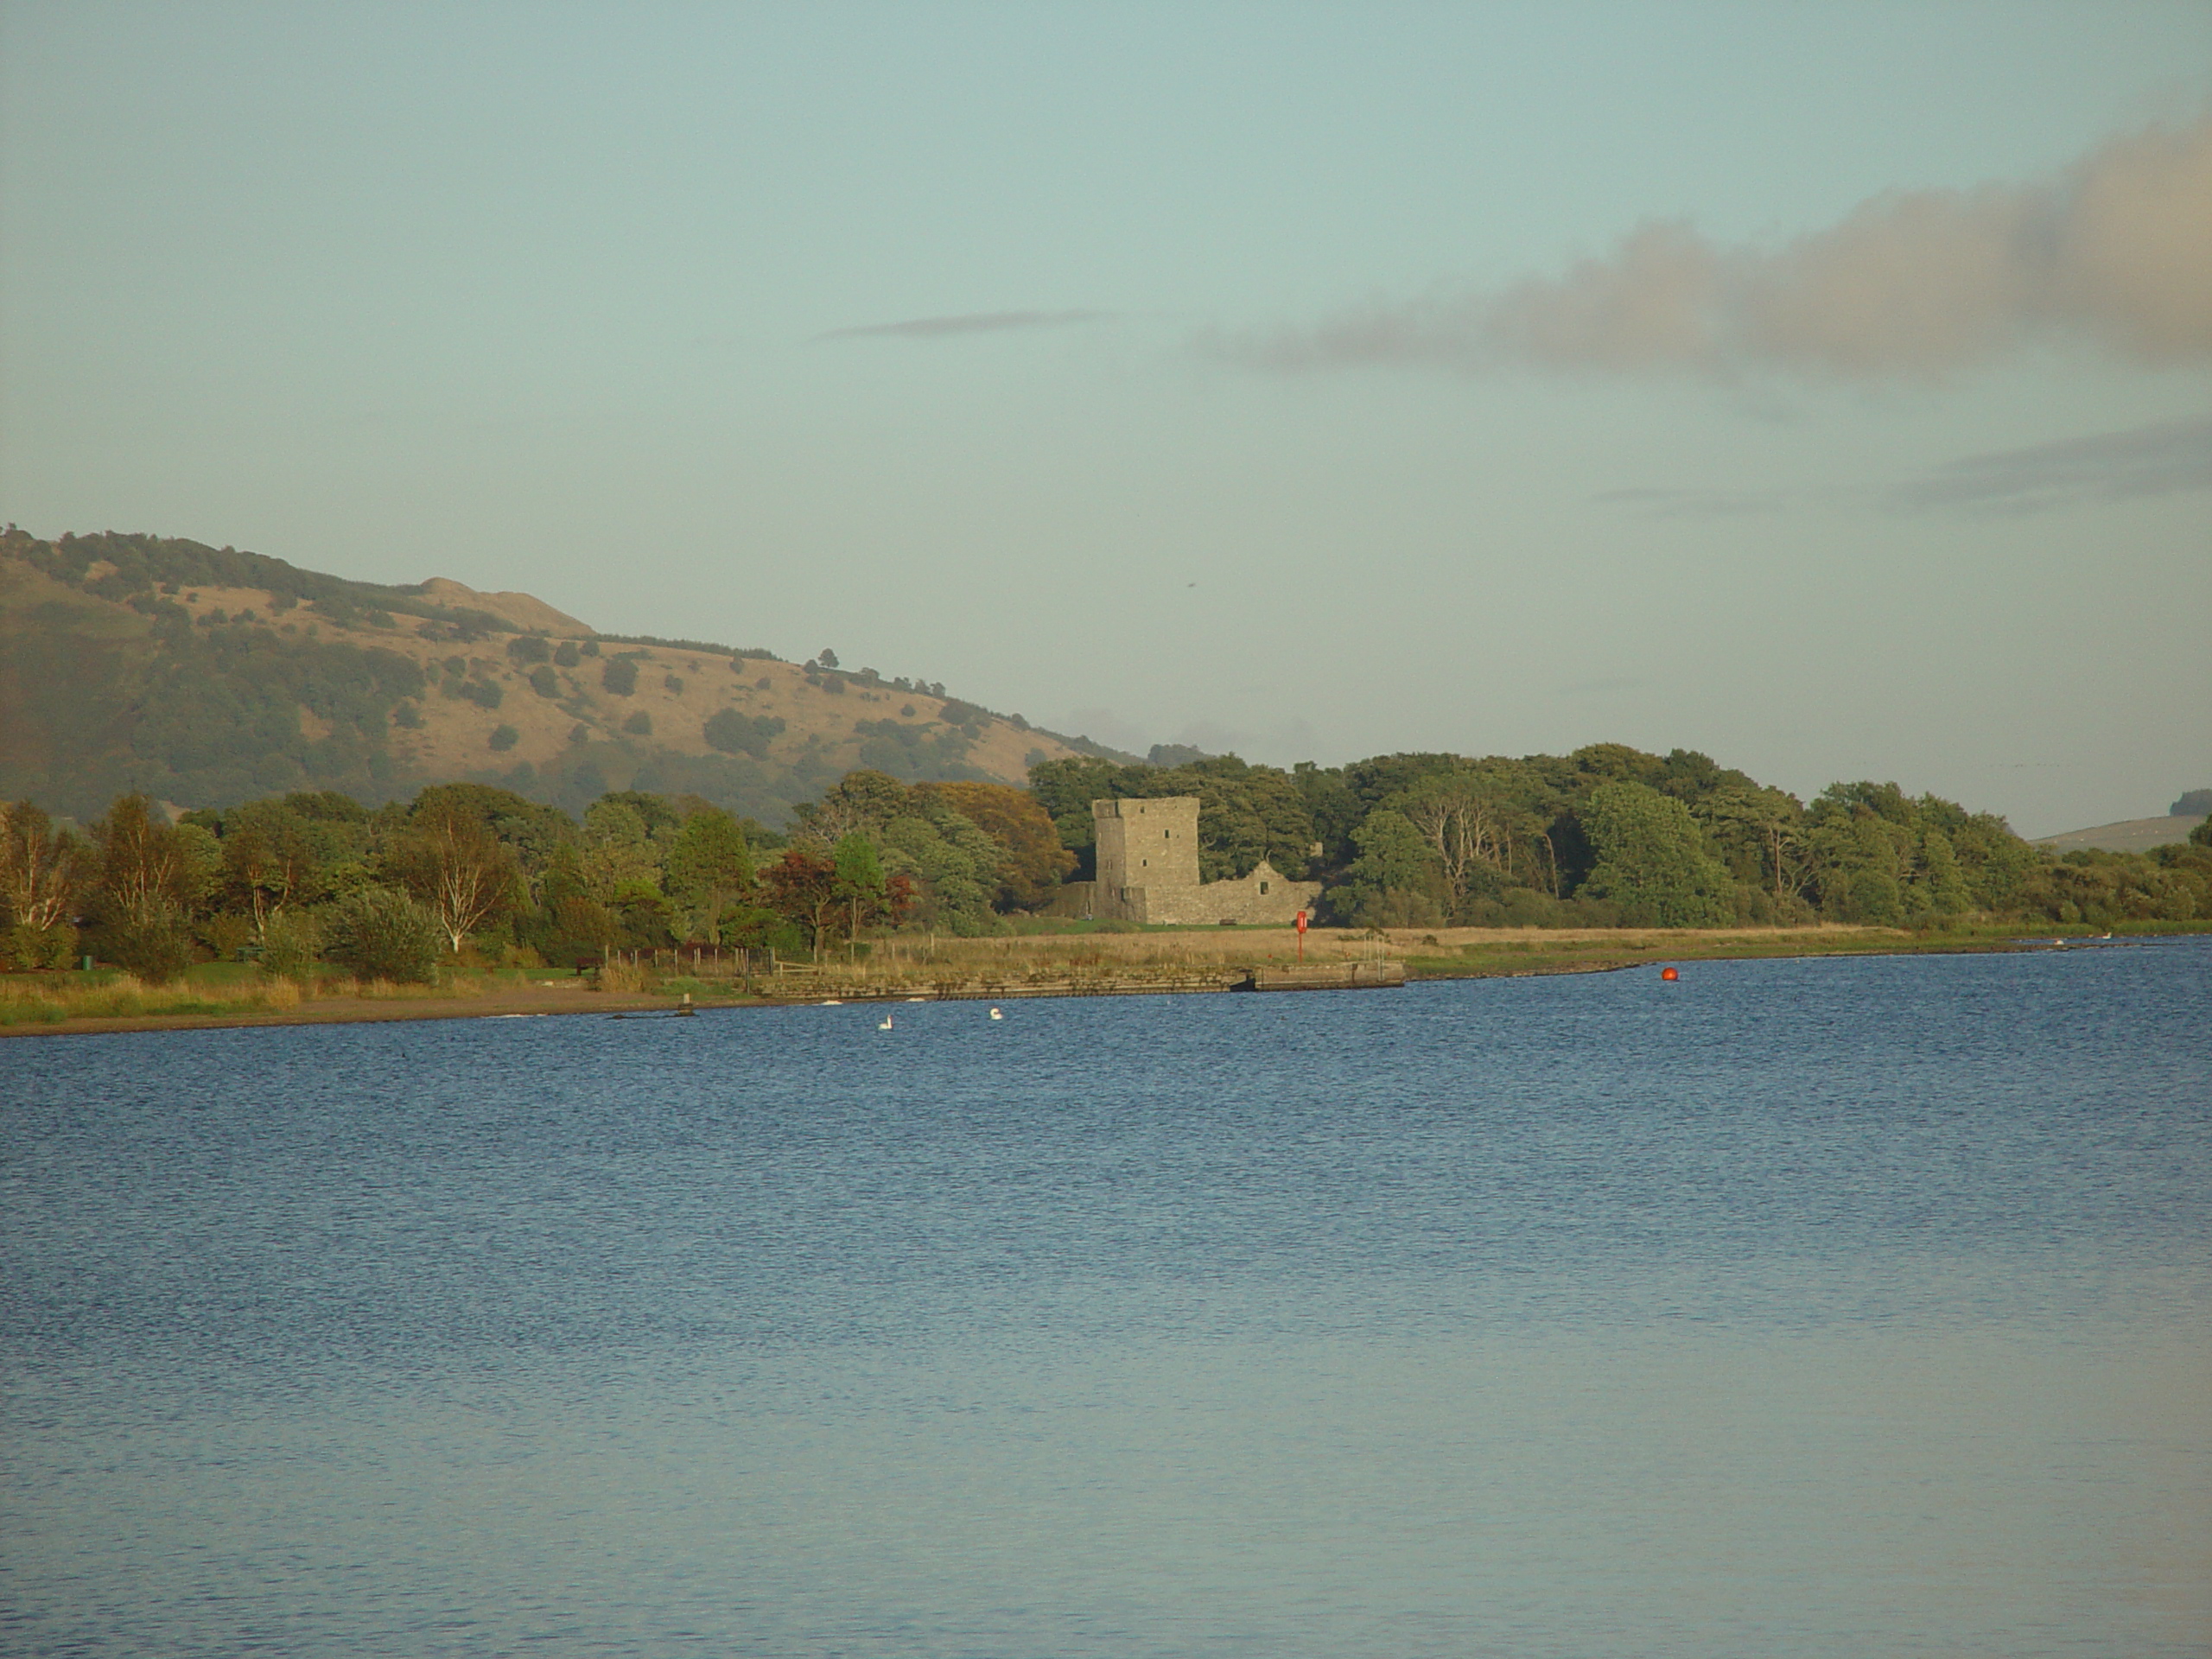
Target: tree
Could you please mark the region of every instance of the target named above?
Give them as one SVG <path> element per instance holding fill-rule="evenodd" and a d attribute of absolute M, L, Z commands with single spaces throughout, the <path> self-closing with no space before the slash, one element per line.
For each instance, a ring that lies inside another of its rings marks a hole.
<path fill-rule="evenodd" d="M 880 835 L 891 821 L 910 811 L 912 802 L 906 786 L 886 773 L 866 768 L 849 772 L 823 792 L 821 802 L 801 804 L 796 810 L 798 833 L 832 846 L 853 830 Z"/>
<path fill-rule="evenodd" d="M 729 754 L 745 753 L 757 760 L 766 757 L 771 740 L 785 730 L 785 722 L 777 716 L 747 716 L 733 709 L 722 709 L 705 721 L 702 734 L 709 746 Z"/>
<path fill-rule="evenodd" d="M 101 919 L 105 953 L 128 969 L 157 984 L 175 978 L 191 961 L 190 915 L 209 875 L 199 842 L 214 842 L 204 830 L 191 834 L 156 817 L 149 797 L 133 793 L 118 798 L 92 830 L 99 861 L 96 904 Z"/>
<path fill-rule="evenodd" d="M 688 911 L 695 930 L 692 938 L 702 936 L 710 943 L 719 944 L 721 913 L 754 886 L 754 865 L 743 830 L 729 812 L 709 807 L 686 818 L 668 852 L 667 880 L 672 896 Z"/>
<path fill-rule="evenodd" d="M 1439 897 L 1440 875 L 1433 851 L 1421 833 L 1403 814 L 1386 807 L 1373 810 L 1351 835 L 1359 854 L 1346 871 L 1346 885 L 1328 893 L 1330 906 L 1343 919 L 1368 926 L 1435 925 L 1443 917 Z"/>
<path fill-rule="evenodd" d="M 7 929 L 4 944 L 6 966 L 26 969 L 54 967 L 67 960 L 77 938 L 72 923 L 79 891 L 90 874 L 85 850 L 67 832 L 54 832 L 49 817 L 30 802 L 0 803 L 0 925 Z"/>
<path fill-rule="evenodd" d="M 847 906 L 849 938 L 857 938 L 864 921 L 874 921 L 883 908 L 887 889 L 887 876 L 874 846 L 865 833 L 855 830 L 843 836 L 832 851 L 837 890 Z"/>
<path fill-rule="evenodd" d="M 1039 909 L 1050 901 L 1053 891 L 1077 867 L 1076 856 L 1062 846 L 1054 823 L 1036 796 L 1028 790 L 989 782 L 925 783 L 916 787 L 917 795 L 942 801 L 992 837 L 1001 849 L 996 903 L 1001 908 Z"/>
<path fill-rule="evenodd" d="M 1598 859 L 1582 889 L 1587 894 L 1619 904 L 1625 920 L 1646 915 L 1659 926 L 1713 926 L 1733 919 L 1730 879 L 1682 802 L 1638 782 L 1606 783 L 1591 791 L 1580 812 Z"/>
<path fill-rule="evenodd" d="M 620 657 L 607 660 L 602 669 L 601 680 L 603 687 L 613 695 L 626 696 L 634 694 L 639 673 L 636 659 L 627 657 Z"/>
<path fill-rule="evenodd" d="M 457 954 L 473 931 L 515 906 L 522 883 L 515 858 L 487 825 L 455 802 L 432 799 L 426 791 L 385 861 L 387 870 L 431 915 Z"/>
<path fill-rule="evenodd" d="M 282 803 L 257 802 L 232 816 L 221 839 L 223 893 L 226 902 L 251 914 L 257 938 L 265 938 L 269 919 L 291 905 L 315 901 L 321 894 L 321 884 L 315 846 L 304 823 Z"/>
<path fill-rule="evenodd" d="M 818 848 L 800 844 L 786 848 L 782 857 L 762 874 L 770 908 L 804 929 L 817 960 L 820 958 L 825 932 L 841 905 L 836 864 Z"/>

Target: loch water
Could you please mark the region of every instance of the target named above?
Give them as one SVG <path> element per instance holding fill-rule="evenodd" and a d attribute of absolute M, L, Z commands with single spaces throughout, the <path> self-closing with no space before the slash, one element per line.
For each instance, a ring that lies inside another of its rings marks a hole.
<path fill-rule="evenodd" d="M 1100 999 L 898 1006 L 738 1010 L 685 1020 L 540 1018 L 8 1040 L 0 1049 L 0 1651 L 13 1655 L 1264 1656 L 1268 1659 L 2203 1655 L 2212 1626 L 2212 939 L 2010 955 L 1749 962 L 1343 993 Z"/>

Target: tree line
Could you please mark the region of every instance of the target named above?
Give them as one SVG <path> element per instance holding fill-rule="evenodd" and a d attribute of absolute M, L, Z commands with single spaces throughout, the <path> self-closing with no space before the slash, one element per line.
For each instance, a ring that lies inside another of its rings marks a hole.
<path fill-rule="evenodd" d="M 2188 844 L 2138 855 L 2079 851 L 2056 859 L 2015 836 L 2002 818 L 1885 783 L 1834 783 L 1808 803 L 1690 750 L 1659 755 L 1604 743 L 1559 756 L 1471 758 L 1450 753 L 1396 753 L 1335 767 L 1252 766 L 1235 757 L 1173 756 L 1176 765 L 1122 765 L 1090 758 L 1046 762 L 1031 770 L 1031 787 L 1088 877 L 1093 852 L 1090 801 L 1102 797 L 1196 796 L 1200 801 L 1201 879 L 1246 875 L 1263 858 L 1286 877 L 1322 881 L 1321 921 L 1352 926 L 1789 925 L 1826 920 L 1897 926 L 1931 925 L 1975 915 L 2067 923 L 2212 918 L 2212 864 L 2202 825 Z"/>
<path fill-rule="evenodd" d="M 438 785 L 372 810 L 338 791 L 302 791 L 171 817 L 143 793 L 121 796 L 79 836 L 28 801 L 0 805 L 0 951 L 13 970 L 65 968 L 87 955 L 165 983 L 196 960 L 252 956 L 270 972 L 302 977 L 322 962 L 371 979 L 422 980 L 441 960 L 524 966 L 588 964 L 619 951 L 696 942 L 817 955 L 866 931 L 908 925 L 966 935 L 991 930 L 1008 911 L 1043 905 L 1073 861 L 1028 791 L 986 782 L 901 784 L 880 773 L 854 772 L 801 808 L 793 830 L 780 834 L 697 798 L 629 791 L 604 793 L 578 818 L 510 791 L 470 783 Z"/>
<path fill-rule="evenodd" d="M 2144 855 L 2040 852 L 1993 817 L 1882 783 L 1834 784 L 1807 804 L 1699 754 L 1597 745 L 1563 757 L 1382 756 L 1338 768 L 1255 766 L 1236 758 L 1168 754 L 1172 766 L 1083 759 L 1040 762 L 1026 788 L 979 781 L 908 783 L 870 769 L 846 773 L 777 831 L 691 795 L 604 792 L 578 817 L 497 786 L 445 783 L 372 809 L 337 791 L 296 791 L 171 818 L 143 794 L 124 794 L 79 835 L 27 801 L 0 805 L 0 951 L 10 969 L 58 969 L 90 955 L 160 982 L 198 960 L 253 955 L 271 972 L 303 976 L 321 961 L 366 977 L 423 978 L 440 959 L 526 966 L 585 964 L 619 951 L 702 942 L 818 956 L 861 935 L 903 928 L 979 935 L 1055 904 L 1067 882 L 1091 876 L 1093 799 L 1193 794 L 1200 800 L 1201 878 L 1243 876 L 1264 859 L 1284 876 L 1321 882 L 1319 922 L 1357 927 L 1795 925 L 1822 920 L 1932 927 L 1973 917 L 2096 925 L 2212 918 L 2212 818 L 2182 844 Z"/>

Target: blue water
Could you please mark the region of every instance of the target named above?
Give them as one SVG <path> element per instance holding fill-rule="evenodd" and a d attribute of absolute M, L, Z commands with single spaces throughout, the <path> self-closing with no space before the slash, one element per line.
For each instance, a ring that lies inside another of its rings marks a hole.
<path fill-rule="evenodd" d="M 0 1045 L 1 1649 L 10 1654 L 1239 1656 L 2203 1655 L 2212 1631 L 2212 941 L 2002 957 L 1692 964 L 1669 986 L 1655 971 L 1293 996 L 1141 998 L 907 1007 L 744 1010 L 683 1021 L 566 1018 L 14 1040 Z"/>

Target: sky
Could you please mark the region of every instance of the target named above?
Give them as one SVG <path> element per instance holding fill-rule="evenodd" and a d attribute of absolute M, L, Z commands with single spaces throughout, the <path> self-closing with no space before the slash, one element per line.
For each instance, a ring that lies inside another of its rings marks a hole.
<path fill-rule="evenodd" d="M 1182 741 L 1280 764 L 1428 749 L 1524 755 L 1603 741 L 1695 749 L 1799 793 L 1868 778 L 2003 813 L 2029 836 L 2151 814 L 2212 779 L 2212 16 L 2206 4 L 1074 5 L 0 4 L 0 515 L 37 534 L 138 530 L 241 547 L 356 578 L 527 590 L 607 631 L 706 639 L 931 679 L 992 708 L 1128 748 Z"/>

